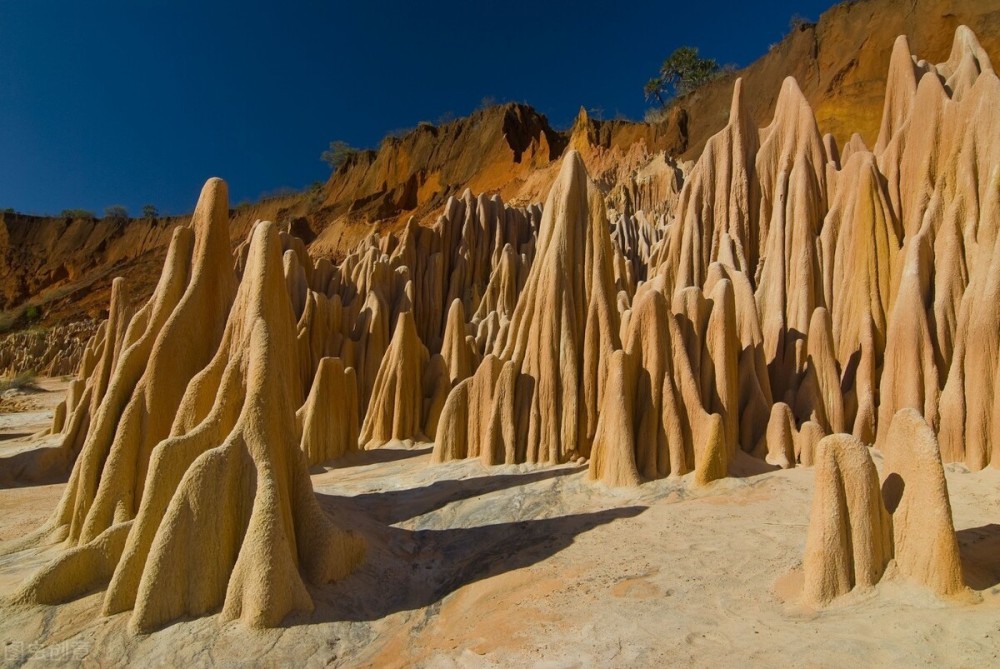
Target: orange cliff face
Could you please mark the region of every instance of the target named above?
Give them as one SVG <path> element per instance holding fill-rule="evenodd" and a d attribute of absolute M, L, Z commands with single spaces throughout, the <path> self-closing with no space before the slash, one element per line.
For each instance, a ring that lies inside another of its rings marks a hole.
<path fill-rule="evenodd" d="M 466 191 L 499 195 L 509 202 L 541 202 L 555 179 L 558 162 L 570 142 L 579 148 L 594 174 L 608 174 L 607 185 L 618 181 L 618 175 L 649 161 L 650 151 L 683 147 L 683 125 L 674 129 L 624 121 L 604 122 L 581 117 L 570 134 L 554 131 L 545 118 L 526 105 L 508 104 L 475 112 L 471 116 L 437 127 L 424 124 L 402 137 L 387 138 L 377 151 L 362 151 L 332 175 L 320 190 L 269 199 L 232 209 L 230 232 L 235 247 L 257 219 L 274 220 L 291 233 L 305 240 L 314 255 L 340 259 L 370 234 L 401 230 L 411 217 L 428 225 L 441 213 L 448 198 Z M 44 326 L 106 316 L 112 278 L 119 275 L 128 279 L 127 300 L 134 305 L 150 297 L 174 227 L 190 223 L 190 216 L 122 221 L 0 214 L 0 327 L 16 329 L 30 325 L 23 312 L 36 305 Z"/>
<path fill-rule="evenodd" d="M 310 217 L 312 232 L 318 236 L 313 248 L 321 254 L 340 255 L 370 232 L 369 224 L 380 223 L 378 230 L 400 229 L 412 215 L 422 219 L 443 206 L 448 197 L 469 189 L 475 192 L 496 192 L 525 180 L 531 173 L 558 158 L 565 145 L 565 139 L 550 127 L 546 119 L 526 105 L 508 104 L 474 112 L 471 116 L 439 126 L 422 124 L 402 137 L 387 137 L 377 150 L 362 151 L 354 156 L 332 175 L 323 188 L 321 205 Z"/>
<path fill-rule="evenodd" d="M 106 316 L 112 280 L 116 276 L 126 276 L 130 283 L 127 299 L 132 304 L 144 301 L 152 292 L 174 228 L 189 224 L 191 216 L 181 216 L 119 221 L 104 219 L 29 216 L 20 214 L 2 213 L 0 217 L 0 329 L 29 325 L 23 311 L 32 306 L 36 306 L 43 326 Z M 259 218 L 281 219 L 303 196 L 296 196 L 271 199 L 233 210 L 230 231 L 234 243 L 243 239 L 253 222 Z"/>
<path fill-rule="evenodd" d="M 387 137 L 378 149 L 360 152 L 333 174 L 323 188 L 321 204 L 307 216 L 310 231 L 316 237 L 310 249 L 318 254 L 339 257 L 370 233 L 374 223 L 378 232 L 401 230 L 411 217 L 430 224 L 451 196 L 459 196 L 465 191 L 501 196 L 507 202 L 524 204 L 542 201 L 557 177 L 558 162 L 569 146 L 580 152 L 592 174 L 606 176 L 604 187 L 609 190 L 624 175 L 648 162 L 653 152 L 679 153 L 686 145 L 683 113 L 659 124 L 593 120 L 582 109 L 569 133 L 553 130 L 546 118 L 527 105 L 512 103 L 477 111 L 468 117 L 439 126 L 424 123 L 402 137 Z"/>
<path fill-rule="evenodd" d="M 831 133 L 842 147 L 855 132 L 859 134 L 867 146 L 873 146 L 878 134 L 886 88 L 885 65 L 889 61 L 897 35 L 907 35 L 911 49 L 928 62 L 942 62 L 948 58 L 956 28 L 965 24 L 977 35 L 984 49 L 992 55 L 1000 51 L 1000 8 L 994 3 L 977 0 L 915 0 L 901 4 L 896 0 L 863 0 L 838 4 L 823 14 L 816 25 L 804 24 L 794 28 L 780 43 L 772 45 L 766 54 L 743 70 L 713 81 L 680 102 L 688 116 L 689 148 L 683 157 L 693 159 L 700 155 L 707 140 L 726 124 L 726 114 L 734 80 L 742 77 L 745 89 L 755 93 L 747 102 L 751 118 L 761 128 L 772 118 L 783 80 L 788 76 L 794 77 L 813 110 L 821 133 Z"/>

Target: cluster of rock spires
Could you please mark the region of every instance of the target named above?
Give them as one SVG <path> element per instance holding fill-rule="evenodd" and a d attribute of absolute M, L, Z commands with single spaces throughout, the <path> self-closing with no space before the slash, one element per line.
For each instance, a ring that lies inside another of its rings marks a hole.
<path fill-rule="evenodd" d="M 281 255 L 288 242 L 271 222 L 258 223 L 235 264 L 229 244 L 226 186 L 213 179 L 204 188 L 190 227 L 176 228 L 160 281 L 150 301 L 131 316 L 119 306 L 120 282 L 114 289 L 110 317 L 90 353 L 63 420 L 64 443 L 77 452 L 69 483 L 55 512 L 43 527 L 5 551 L 61 542 L 61 555 L 37 573 L 15 594 L 14 601 L 56 603 L 103 587 L 103 612 L 108 614 L 131 610 L 131 628 L 143 632 L 185 615 L 197 616 L 222 608 L 223 619 L 240 619 L 252 626 L 276 626 L 291 610 L 310 610 L 313 603 L 304 582 L 322 584 L 349 574 L 363 554 L 363 541 L 339 527 L 320 507 L 309 480 L 307 454 L 298 447 L 301 433 L 311 428 L 308 410 L 302 428 L 295 415 L 305 398 L 294 302 L 288 278 L 303 275 L 288 270 L 293 256 Z"/>
<path fill-rule="evenodd" d="M 0 376 L 14 376 L 20 373 L 29 373 L 53 377 L 73 375 L 80 369 L 84 352 L 92 337 L 96 335 L 98 323 L 91 319 L 57 325 L 51 328 L 36 328 L 10 334 L 0 339 Z"/>
<path fill-rule="evenodd" d="M 138 631 L 222 607 L 223 617 L 269 626 L 312 604 L 304 582 L 323 583 L 345 576 L 361 559 L 362 542 L 327 517 L 312 494 L 307 467 L 388 443 L 433 442 L 434 462 L 478 457 L 485 465 L 588 461 L 590 478 L 620 487 L 691 472 L 699 485 L 724 477 L 742 460 L 783 468 L 816 464 L 817 487 L 805 562 L 807 600 L 819 606 L 855 587 L 875 584 L 892 558 L 897 572 L 949 595 L 963 590 L 942 462 L 962 461 L 975 470 L 991 463 L 1000 417 L 994 403 L 1000 331 L 1000 235 L 1000 82 L 971 30 L 959 28 L 950 60 L 935 66 L 912 57 L 902 36 L 893 51 L 881 135 L 871 150 L 856 135 L 841 148 L 821 133 L 794 79 L 785 80 L 771 125 L 758 131 L 747 114 L 741 82 L 736 81 L 728 125 L 710 140 L 678 190 L 644 181 L 613 210 L 577 152 L 567 152 L 544 206 L 511 207 L 495 196 L 450 198 L 432 227 L 410 222 L 400 234 L 367 237 L 339 264 L 311 258 L 303 241 L 260 221 L 232 256 L 228 238 L 225 184 L 208 182 L 190 226 L 175 230 L 161 280 L 148 304 L 130 315 L 113 291 L 109 318 L 85 351 L 79 374 L 50 431 L 60 443 L 23 472 L 73 466 L 64 498 L 46 526 L 12 548 L 62 541 L 64 554 L 26 584 L 17 597 L 25 602 L 56 602 L 104 587 L 104 613 L 130 611 Z M 669 211 L 644 211 L 650 190 L 677 197 Z M 868 445 L 887 454 L 881 489 Z"/>

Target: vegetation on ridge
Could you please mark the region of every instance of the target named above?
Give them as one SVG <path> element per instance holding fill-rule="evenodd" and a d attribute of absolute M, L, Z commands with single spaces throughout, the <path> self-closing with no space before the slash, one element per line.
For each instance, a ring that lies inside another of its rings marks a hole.
<path fill-rule="evenodd" d="M 724 71 L 714 58 L 700 58 L 697 47 L 683 46 L 678 48 L 666 58 L 660 67 L 658 76 L 651 78 L 643 88 L 647 101 L 654 98 L 664 106 L 674 99 L 686 95 L 713 79 Z"/>

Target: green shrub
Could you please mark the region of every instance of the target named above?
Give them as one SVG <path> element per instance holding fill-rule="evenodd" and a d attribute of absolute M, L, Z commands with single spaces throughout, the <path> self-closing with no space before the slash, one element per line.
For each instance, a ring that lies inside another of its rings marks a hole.
<path fill-rule="evenodd" d="M 673 99 L 690 93 L 719 75 L 721 68 L 715 59 L 700 58 L 697 47 L 684 46 L 675 50 L 661 65 L 658 75 L 647 82 L 644 88 L 646 99 L 656 99 L 661 105 L 665 105 Z"/>
<path fill-rule="evenodd" d="M 110 220 L 121 221 L 128 219 L 128 211 L 123 205 L 113 205 L 105 208 L 104 213 L 105 218 Z"/>
<path fill-rule="evenodd" d="M 326 162 L 335 171 L 339 168 L 352 157 L 360 151 L 358 149 L 341 140 L 330 141 L 329 148 L 321 154 L 321 159 Z"/>
<path fill-rule="evenodd" d="M 32 390 L 36 391 L 41 390 L 37 384 L 37 379 L 34 371 L 26 371 L 17 374 L 12 377 L 8 377 L 0 378 L 0 393 L 13 389 L 20 390 Z"/>
<path fill-rule="evenodd" d="M 92 219 L 96 218 L 95 214 L 91 211 L 83 209 L 63 209 L 60 215 L 61 217 L 75 219 Z"/>

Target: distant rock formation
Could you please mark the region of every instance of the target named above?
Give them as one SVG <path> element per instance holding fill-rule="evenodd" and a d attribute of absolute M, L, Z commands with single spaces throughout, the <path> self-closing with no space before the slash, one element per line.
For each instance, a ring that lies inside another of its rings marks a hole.
<path fill-rule="evenodd" d="M 93 318 L 61 325 L 15 332 L 0 338 L 0 375 L 11 377 L 24 373 L 53 377 L 72 376 L 80 369 L 83 353 L 90 339 L 96 334 L 99 324 Z"/>

